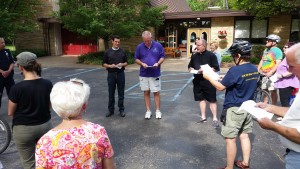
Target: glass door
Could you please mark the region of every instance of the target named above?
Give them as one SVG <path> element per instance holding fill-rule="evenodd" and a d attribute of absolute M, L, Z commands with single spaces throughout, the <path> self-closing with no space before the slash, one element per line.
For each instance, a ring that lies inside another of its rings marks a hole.
<path fill-rule="evenodd" d="M 169 24 L 166 30 L 166 47 L 170 47 L 173 48 L 177 47 L 177 31 L 176 27 L 172 24 Z"/>
<path fill-rule="evenodd" d="M 210 41 L 210 28 L 189 28 L 187 32 L 187 56 L 190 57 L 191 57 L 192 53 L 192 46 L 195 44 L 196 38 L 205 39 L 209 45 Z"/>

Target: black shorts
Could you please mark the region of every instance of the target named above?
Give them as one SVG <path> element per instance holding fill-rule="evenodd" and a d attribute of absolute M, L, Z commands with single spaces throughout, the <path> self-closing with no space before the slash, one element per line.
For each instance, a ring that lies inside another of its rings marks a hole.
<path fill-rule="evenodd" d="M 216 88 L 213 86 L 212 86 L 210 82 L 206 80 L 200 80 L 196 78 L 194 78 L 193 81 L 193 86 L 194 97 L 195 101 L 199 101 L 206 100 L 209 102 L 215 102 L 217 101 L 216 96 Z"/>

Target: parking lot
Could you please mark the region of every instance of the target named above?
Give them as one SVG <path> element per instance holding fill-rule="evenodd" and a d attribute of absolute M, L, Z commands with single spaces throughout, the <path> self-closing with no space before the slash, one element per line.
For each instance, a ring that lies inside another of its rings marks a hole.
<path fill-rule="evenodd" d="M 106 128 L 115 152 L 115 160 L 118 168 L 123 169 L 208 169 L 226 166 L 226 152 L 225 141 L 220 134 L 220 129 L 214 129 L 211 125 L 212 120 L 211 113 L 207 110 L 208 122 L 200 124 L 196 123 L 199 119 L 199 104 L 193 100 L 192 85 L 192 74 L 187 73 L 187 65 L 177 65 L 181 60 L 171 60 L 164 63 L 174 65 L 170 69 L 163 67 L 162 78 L 161 105 L 162 119 L 158 120 L 154 118 L 147 120 L 144 119 L 145 108 L 144 104 L 143 95 L 139 87 L 137 67 L 129 67 L 126 69 L 125 106 L 126 117 L 122 118 L 115 112 L 114 116 L 108 118 L 104 117 L 107 111 L 108 93 L 106 78 L 106 70 L 99 67 L 66 67 L 44 66 L 42 77 L 50 80 L 54 83 L 58 81 L 65 80 L 72 78 L 80 78 L 87 82 L 91 87 L 91 95 L 89 101 L 88 109 L 84 117 L 89 121 L 100 124 Z M 251 137 L 252 151 L 250 164 L 251 168 L 260 169 L 280 169 L 284 168 L 284 163 L 282 155 L 284 154 L 284 147 L 282 147 L 276 134 L 263 130 L 255 123 Z M 0 155 L 0 160 L 4 167 L 10 169 L 21 169 L 20 160 L 13 141 L 4 153 Z M 218 92 L 218 114 L 222 109 L 222 105 L 224 97 L 224 92 Z M 52 121 L 54 125 L 58 124 L 60 121 L 59 117 L 53 112 Z M 7 108 L 4 106 L 1 109 L 1 116 L 5 116 L 11 124 L 11 120 L 6 116 Z M 15 75 L 16 82 L 22 81 L 22 77 L 16 68 Z M 6 94 L 2 99 L 3 106 L 8 104 Z M 241 152 L 239 147 L 236 159 L 241 159 Z M 154 104 L 152 99 L 152 111 L 154 111 Z"/>

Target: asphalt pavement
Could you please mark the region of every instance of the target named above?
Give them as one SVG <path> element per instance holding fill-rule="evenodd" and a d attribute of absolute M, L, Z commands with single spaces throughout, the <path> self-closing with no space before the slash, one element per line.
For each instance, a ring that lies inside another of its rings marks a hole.
<path fill-rule="evenodd" d="M 139 88 L 138 75 L 138 65 L 130 65 L 126 68 L 125 107 L 126 117 L 120 117 L 116 111 L 114 116 L 106 118 L 108 95 L 108 89 L 106 79 L 106 70 L 99 66 L 95 65 L 88 65 L 76 64 L 77 60 L 76 57 L 58 57 L 50 56 L 38 59 L 43 67 L 42 77 L 50 80 L 54 83 L 58 81 L 65 80 L 76 77 L 85 80 L 91 87 L 91 93 L 87 111 L 84 118 L 92 122 L 97 123 L 105 127 L 107 131 L 115 152 L 114 158 L 119 169 L 213 169 L 225 166 L 226 162 L 226 147 L 224 138 L 220 134 L 220 128 L 216 129 L 212 128 L 212 116 L 207 105 L 207 115 L 208 119 L 207 123 L 195 123 L 200 120 L 199 104 L 193 100 L 192 83 L 192 74 L 187 72 L 187 65 L 190 60 L 186 58 L 172 59 L 166 59 L 162 67 L 162 80 L 161 103 L 162 119 L 158 120 L 153 117 L 149 120 L 144 120 L 145 109 L 143 95 Z M 252 148 L 250 167 L 257 169 L 280 169 L 284 168 L 284 160 L 282 156 L 285 152 L 279 141 L 277 134 L 261 129 L 255 121 L 252 135 L 250 135 Z M 3 165 L 5 169 L 22 169 L 21 164 L 13 139 L 8 149 L 2 154 L 0 154 L 0 161 Z M 224 96 L 224 92 L 217 92 L 218 106 L 218 114 L 221 113 Z M 7 116 L 7 106 L 2 106 L 0 115 L 6 117 L 11 125 L 11 120 Z M 52 121 L 54 125 L 58 124 L 61 120 L 53 111 L 52 116 Z M 15 78 L 16 82 L 22 81 L 22 77 L 16 67 L 15 69 Z M 2 105 L 7 105 L 7 97 L 5 93 L 2 99 Z M 238 146 L 238 153 L 236 159 L 241 159 L 241 150 Z M 152 110 L 154 113 L 154 102 L 152 98 Z M 222 69 L 221 74 L 225 74 L 227 69 Z"/>

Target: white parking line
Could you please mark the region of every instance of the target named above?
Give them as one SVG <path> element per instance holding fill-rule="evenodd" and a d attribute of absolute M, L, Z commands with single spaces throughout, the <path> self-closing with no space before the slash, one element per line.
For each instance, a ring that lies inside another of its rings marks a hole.
<path fill-rule="evenodd" d="M 84 71 L 77 73 L 68 75 L 63 77 L 63 78 L 75 76 L 81 74 L 93 71 L 98 70 L 100 70 L 100 68 L 95 68 L 93 69 L 92 69 Z M 61 79 L 61 78 L 60 77 L 60 79 Z"/>

